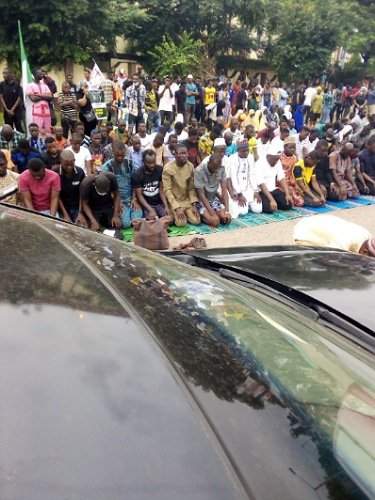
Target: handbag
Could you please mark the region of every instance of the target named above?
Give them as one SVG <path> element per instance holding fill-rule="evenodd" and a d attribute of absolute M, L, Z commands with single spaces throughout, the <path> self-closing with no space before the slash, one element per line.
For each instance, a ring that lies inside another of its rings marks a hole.
<path fill-rule="evenodd" d="M 133 226 L 135 230 L 134 243 L 136 245 L 151 250 L 167 250 L 169 247 L 169 240 L 167 232 L 167 228 L 171 221 L 170 217 L 166 216 L 161 218 L 149 220 L 143 219 L 138 219 L 133 221 Z"/>
<path fill-rule="evenodd" d="M 92 109 L 88 111 L 83 113 L 83 116 L 86 122 L 92 122 L 96 120 L 96 116 L 94 111 Z"/>

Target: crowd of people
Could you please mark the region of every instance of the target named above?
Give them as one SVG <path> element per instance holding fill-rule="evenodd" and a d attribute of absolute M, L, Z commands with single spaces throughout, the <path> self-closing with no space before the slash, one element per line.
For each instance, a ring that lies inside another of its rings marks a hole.
<path fill-rule="evenodd" d="M 84 79 L 76 85 L 69 74 L 59 93 L 54 80 L 43 70 L 36 71 L 34 82 L 23 90 L 10 70 L 4 70 L 4 81 L 0 83 L 0 102 L 5 117 L 0 132 L 0 199 L 97 230 L 101 228 L 127 228 L 138 218 L 153 219 L 167 215 L 176 226 L 204 223 L 213 226 L 230 223 L 234 219 L 249 212 L 267 213 L 305 206 L 321 207 L 329 200 L 343 200 L 365 194 L 375 195 L 375 87 L 373 82 L 336 87 L 320 82 L 287 85 L 274 82 L 227 80 L 223 76 L 205 82 L 188 74 L 186 78 L 143 79 L 137 74 L 127 78 L 121 73 L 112 77 L 103 77 L 99 85 L 92 81 L 90 70 L 86 70 Z M 106 105 L 105 120 L 98 120 L 93 104 L 99 93 Z"/>

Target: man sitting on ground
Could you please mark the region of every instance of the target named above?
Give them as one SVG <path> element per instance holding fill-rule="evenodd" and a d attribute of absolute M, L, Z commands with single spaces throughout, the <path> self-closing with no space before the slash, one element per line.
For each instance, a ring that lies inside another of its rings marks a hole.
<path fill-rule="evenodd" d="M 31 149 L 29 142 L 25 139 L 20 139 L 18 146 L 12 153 L 11 158 L 15 168 L 15 171 L 20 174 L 27 170 L 27 166 L 29 161 L 34 158 L 42 158 L 39 152 L 35 150 Z"/>
<path fill-rule="evenodd" d="M 155 152 L 149 149 L 143 152 L 143 163 L 144 165 L 134 172 L 132 176 L 132 184 L 138 202 L 142 208 L 144 217 L 148 219 L 152 219 L 165 216 L 168 212 L 167 207 L 167 202 L 164 193 L 162 183 L 162 177 L 163 167 L 157 164 Z"/>
<path fill-rule="evenodd" d="M 18 184 L 19 174 L 7 169 L 7 160 L 6 156 L 3 151 L 0 151 L 0 201 L 16 204 L 17 202 L 17 198 Z"/>
<path fill-rule="evenodd" d="M 325 205 L 325 197 L 316 179 L 315 168 L 318 161 L 318 154 L 314 151 L 312 151 L 306 155 L 303 160 L 298 161 L 293 168 L 293 175 L 295 179 L 297 188 L 303 197 L 304 203 L 305 206 L 318 207 Z"/>
<path fill-rule="evenodd" d="M 278 210 L 288 210 L 292 208 L 293 204 L 293 200 L 289 192 L 285 179 L 285 174 L 280 159 L 282 151 L 275 145 L 271 145 L 265 157 L 261 157 L 256 164 L 258 181 L 260 185 L 260 194 L 262 202 L 263 212 L 268 213 L 272 213 Z"/>
<path fill-rule="evenodd" d="M 169 212 L 177 226 L 185 226 L 188 222 L 191 224 L 200 224 L 200 216 L 197 208 L 198 200 L 197 194 L 194 187 L 194 168 L 187 158 L 187 149 L 185 145 L 178 143 L 175 149 L 176 155 L 176 159 L 168 164 L 164 167 L 162 177 L 165 195 L 169 206 Z"/>
<path fill-rule="evenodd" d="M 101 226 L 108 228 L 115 228 L 119 229 L 121 226 L 121 203 L 117 181 L 114 174 L 107 172 L 103 172 L 98 175 L 89 175 L 81 182 L 80 189 L 81 205 L 82 211 L 89 223 L 89 227 L 95 231 L 99 231 Z"/>
<path fill-rule="evenodd" d="M 335 200 L 345 200 L 359 195 L 358 189 L 352 176 L 352 160 L 351 156 L 353 148 L 353 143 L 345 143 L 340 150 L 332 152 L 329 156 L 329 166 L 333 179 L 332 187 L 328 195 L 328 199 Z"/>
<path fill-rule="evenodd" d="M 53 137 L 47 137 L 45 140 L 46 151 L 41 156 L 47 168 L 52 169 L 60 166 L 60 152 L 58 149 L 56 141 Z"/>
<path fill-rule="evenodd" d="M 366 148 L 359 153 L 359 158 L 361 167 L 361 171 L 369 191 L 369 194 L 375 195 L 375 134 L 367 141 Z"/>
<path fill-rule="evenodd" d="M 21 200 L 26 208 L 48 215 L 55 217 L 57 213 L 59 198 L 59 193 L 61 189 L 60 178 L 58 174 L 46 168 L 44 162 L 38 158 L 34 158 L 29 161 L 27 170 L 22 173 L 19 178 L 19 191 L 21 195 Z"/>
<path fill-rule="evenodd" d="M 226 161 L 227 187 L 229 194 L 229 211 L 232 218 L 238 218 L 239 215 L 243 215 L 248 213 L 249 209 L 255 213 L 262 213 L 262 205 L 260 196 L 258 192 L 258 185 L 257 172 L 252 154 L 250 154 L 248 140 L 245 139 L 237 144 L 238 152 L 229 157 Z"/>
<path fill-rule="evenodd" d="M 91 155 L 89 151 L 86 147 L 81 145 L 82 139 L 81 135 L 76 133 L 72 135 L 71 142 L 71 146 L 67 150 L 73 152 L 75 159 L 75 165 L 83 169 L 86 175 L 92 174 L 92 159 Z"/>
<path fill-rule="evenodd" d="M 203 222 L 211 226 L 216 227 L 220 224 L 229 224 L 231 221 L 231 216 L 229 212 L 227 187 L 226 182 L 225 170 L 222 163 L 222 156 L 214 152 L 209 158 L 207 162 L 203 161 L 196 169 L 194 175 L 194 182 L 200 202 L 199 207 Z"/>
<path fill-rule="evenodd" d="M 66 150 L 62 151 L 60 156 L 61 164 L 53 169 L 60 177 L 61 188 L 59 202 L 59 214 L 64 220 L 82 225 L 86 225 L 86 220 L 81 211 L 80 194 L 80 185 L 85 177 L 85 174 L 82 168 L 75 166 L 75 160 L 74 155 L 71 151 Z"/>
<path fill-rule="evenodd" d="M 109 172 L 115 175 L 117 182 L 122 206 L 121 219 L 121 225 L 124 229 L 130 227 L 133 220 L 137 219 L 142 217 L 142 211 L 135 198 L 133 191 L 131 178 L 133 171 L 132 164 L 126 156 L 126 145 L 119 141 L 115 141 L 112 146 L 113 148 L 113 158 L 104 164 L 102 168 L 102 172 Z"/>

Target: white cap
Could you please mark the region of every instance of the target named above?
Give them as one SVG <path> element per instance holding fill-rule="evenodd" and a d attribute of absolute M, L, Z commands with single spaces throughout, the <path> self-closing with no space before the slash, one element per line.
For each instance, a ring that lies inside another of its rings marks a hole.
<path fill-rule="evenodd" d="M 217 147 L 224 147 L 222 146 L 226 147 L 226 144 L 224 138 L 216 138 L 214 142 L 213 148 Z"/>
<path fill-rule="evenodd" d="M 187 75 L 188 80 L 189 79 L 193 79 L 193 75 L 192 74 L 188 74 L 190 75 Z"/>
<path fill-rule="evenodd" d="M 280 147 L 279 141 L 274 142 L 276 143 L 271 143 L 267 151 L 267 155 L 278 156 L 280 156 L 282 153 L 283 152 L 281 148 Z"/>

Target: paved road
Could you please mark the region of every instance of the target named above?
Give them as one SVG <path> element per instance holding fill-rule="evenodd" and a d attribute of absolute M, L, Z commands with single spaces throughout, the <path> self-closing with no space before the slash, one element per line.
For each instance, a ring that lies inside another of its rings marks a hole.
<path fill-rule="evenodd" d="M 203 236 L 205 239 L 209 248 L 220 247 L 245 246 L 253 245 L 257 246 L 266 245 L 284 245 L 293 244 L 292 234 L 294 226 L 300 219 L 287 221 L 246 228 Z M 332 212 L 333 215 L 340 217 L 344 219 L 361 225 L 365 227 L 375 236 L 375 205 L 351 209 L 346 209 Z M 185 243 L 191 240 L 193 236 L 188 236 L 170 238 L 170 247 L 171 249 L 181 243 Z"/>

